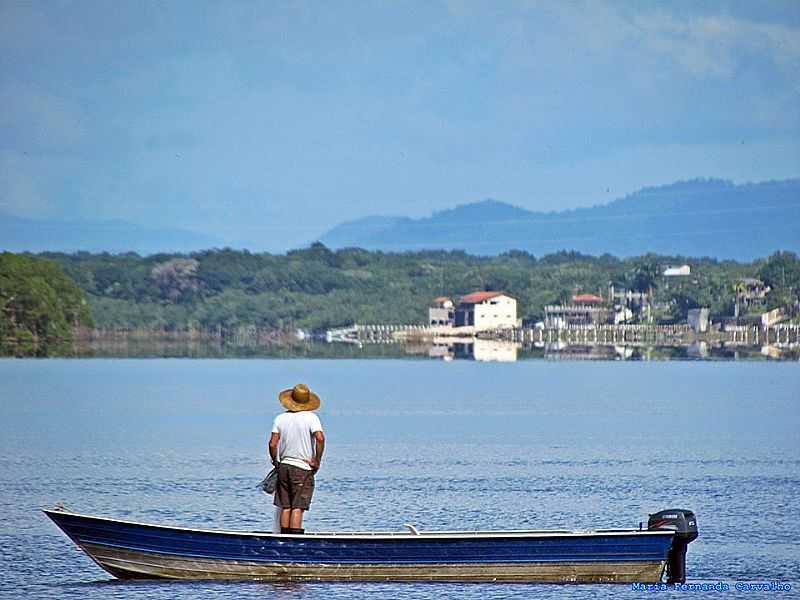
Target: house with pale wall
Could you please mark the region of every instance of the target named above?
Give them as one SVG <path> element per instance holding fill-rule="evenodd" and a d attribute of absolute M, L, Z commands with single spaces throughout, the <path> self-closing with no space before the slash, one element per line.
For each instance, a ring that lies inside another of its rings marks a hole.
<path fill-rule="evenodd" d="M 511 328 L 517 326 L 517 300 L 500 291 L 479 291 L 468 294 L 462 298 L 455 310 L 455 327 L 474 327 L 475 331 Z"/>
<path fill-rule="evenodd" d="M 453 301 L 448 297 L 441 296 L 433 299 L 433 306 L 429 307 L 429 326 L 452 326 L 454 323 L 454 314 L 455 310 Z"/>

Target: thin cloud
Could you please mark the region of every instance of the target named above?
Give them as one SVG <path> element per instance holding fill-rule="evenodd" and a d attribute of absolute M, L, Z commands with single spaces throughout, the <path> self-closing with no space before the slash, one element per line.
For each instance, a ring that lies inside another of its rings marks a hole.
<path fill-rule="evenodd" d="M 721 78 L 733 76 L 749 60 L 756 56 L 789 73 L 800 75 L 800 30 L 783 25 L 758 23 L 725 15 L 701 16 L 680 18 L 663 12 L 637 15 L 633 21 L 640 33 L 642 44 L 656 51 L 672 58 L 692 76 Z"/>
<path fill-rule="evenodd" d="M 27 85 L 16 83 L 7 83 L 0 88 L 0 130 L 3 134 L 0 144 L 7 147 L 11 146 L 22 152 L 37 152 L 43 150 L 62 150 L 66 148 L 73 148 L 82 142 L 86 135 L 86 123 L 81 111 L 63 96 L 48 93 Z"/>

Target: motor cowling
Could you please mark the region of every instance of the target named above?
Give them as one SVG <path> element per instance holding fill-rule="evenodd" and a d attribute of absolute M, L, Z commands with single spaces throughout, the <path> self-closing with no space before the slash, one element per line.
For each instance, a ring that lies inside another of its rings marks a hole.
<path fill-rule="evenodd" d="M 672 545 L 669 551 L 667 565 L 667 584 L 685 583 L 686 577 L 686 570 L 685 566 L 687 546 L 698 537 L 697 521 L 693 512 L 685 509 L 668 509 L 649 515 L 648 524 L 648 530 L 671 530 L 675 532 Z"/>

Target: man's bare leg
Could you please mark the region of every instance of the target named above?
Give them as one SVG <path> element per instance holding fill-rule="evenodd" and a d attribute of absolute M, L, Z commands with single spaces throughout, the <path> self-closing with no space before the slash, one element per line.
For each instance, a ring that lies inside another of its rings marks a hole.
<path fill-rule="evenodd" d="M 302 528 L 302 523 L 304 511 L 303 509 L 293 508 L 291 510 L 290 523 L 289 527 L 296 528 Z M 283 526 L 283 523 L 280 524 Z M 283 518 L 283 512 L 282 515 Z"/>
<path fill-rule="evenodd" d="M 280 520 L 280 525 L 282 529 L 290 527 L 291 516 L 292 510 L 287 508 L 288 509 L 281 509 Z"/>

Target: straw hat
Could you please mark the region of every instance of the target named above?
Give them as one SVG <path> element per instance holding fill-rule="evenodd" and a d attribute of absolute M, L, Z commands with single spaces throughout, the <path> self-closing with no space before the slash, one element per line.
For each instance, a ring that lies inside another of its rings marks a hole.
<path fill-rule="evenodd" d="M 315 394 L 304 384 L 297 384 L 291 389 L 284 390 L 279 393 L 279 400 L 284 407 L 293 412 L 316 410 L 320 405 L 320 398 Z"/>

